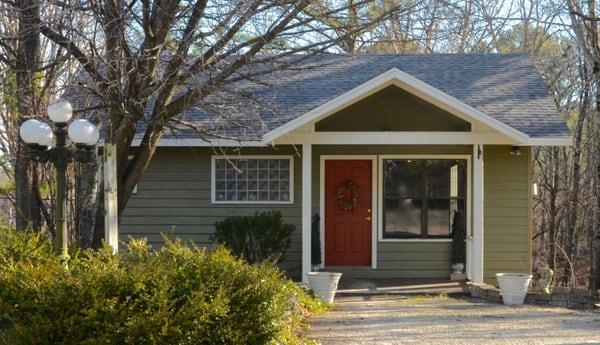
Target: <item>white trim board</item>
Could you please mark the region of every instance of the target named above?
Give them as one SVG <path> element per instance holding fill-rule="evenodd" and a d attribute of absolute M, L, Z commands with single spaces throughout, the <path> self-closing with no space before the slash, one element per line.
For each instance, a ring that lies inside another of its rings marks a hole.
<path fill-rule="evenodd" d="M 517 141 L 496 132 L 423 132 L 419 131 L 415 132 L 378 132 L 362 131 L 360 132 L 295 132 L 283 136 L 271 143 L 278 145 L 284 145 L 295 144 L 303 142 L 308 142 L 315 145 L 472 145 L 478 143 L 482 143 L 490 145 L 520 145 Z"/>
<path fill-rule="evenodd" d="M 377 269 L 377 228 L 378 220 L 377 222 L 378 213 L 377 208 L 379 203 L 377 199 L 377 155 L 320 155 L 319 180 L 319 212 L 321 216 L 320 223 L 321 256 L 322 262 L 319 268 L 325 268 L 325 207 L 324 203 L 325 199 L 324 195 L 325 191 L 325 160 L 370 160 L 372 163 L 372 170 L 371 175 L 372 185 L 371 220 L 371 269 Z"/>
<path fill-rule="evenodd" d="M 308 284 L 308 274 L 311 270 L 312 232 L 312 190 L 313 186 L 312 171 L 312 144 L 302 144 L 302 166 L 301 179 L 302 183 L 301 188 L 301 214 L 302 230 L 301 237 L 302 241 L 301 256 L 302 281 Z"/>
<path fill-rule="evenodd" d="M 420 80 L 397 68 L 393 68 L 354 88 L 293 120 L 271 131 L 264 135 L 263 142 L 271 142 L 284 135 L 308 123 L 316 121 L 332 114 L 377 92 L 390 85 L 395 85 L 462 119 L 471 123 L 480 122 L 524 145 L 530 136 L 472 107 L 450 95 Z"/>
<path fill-rule="evenodd" d="M 471 145 L 475 144 L 496 145 L 539 146 L 572 146 L 572 137 L 560 137 L 556 138 L 542 137 L 529 138 L 524 144 L 497 132 L 385 132 L 299 132 L 294 131 L 270 142 L 254 141 L 241 141 L 220 139 L 210 140 L 187 138 L 164 138 L 159 141 L 159 147 L 232 147 L 236 148 L 245 147 L 268 147 L 274 145 L 288 145 L 301 144 L 307 142 L 317 145 L 322 144 L 351 145 L 378 145 L 383 144 L 406 145 L 412 144 L 417 145 Z M 138 147 L 141 141 L 136 139 L 132 143 L 132 147 Z M 102 148 L 105 143 L 102 139 L 99 144 Z"/>
<path fill-rule="evenodd" d="M 212 139 L 190 138 L 162 138 L 159 142 L 159 147 L 265 147 L 269 145 L 260 141 L 241 141 L 230 139 Z M 141 141 L 140 139 L 133 139 L 131 146 L 139 146 Z"/>
<path fill-rule="evenodd" d="M 537 138 L 530 138 L 528 141 L 529 146 L 572 146 L 573 144 L 573 138 L 571 137 L 564 137 L 550 138 L 541 137 Z"/>
<path fill-rule="evenodd" d="M 472 232 L 467 245 L 467 272 L 473 282 L 480 283 L 484 282 L 484 234 L 485 230 L 484 225 L 485 200 L 484 187 L 484 164 L 485 150 L 483 145 L 473 145 L 473 181 L 472 196 L 473 200 Z"/>

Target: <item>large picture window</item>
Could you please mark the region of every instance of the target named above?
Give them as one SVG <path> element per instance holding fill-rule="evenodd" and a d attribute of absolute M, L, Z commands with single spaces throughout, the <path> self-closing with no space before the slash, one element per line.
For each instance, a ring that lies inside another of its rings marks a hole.
<path fill-rule="evenodd" d="M 466 175 L 467 163 L 466 159 L 383 159 L 382 167 L 383 171 L 383 222 L 382 239 L 438 238 L 449 238 L 455 217 L 463 217 L 461 224 L 465 224 L 466 193 L 467 180 Z"/>
<path fill-rule="evenodd" d="M 271 157 L 230 157 L 213 157 L 213 203 L 292 203 L 293 173 L 293 162 L 291 156 Z"/>

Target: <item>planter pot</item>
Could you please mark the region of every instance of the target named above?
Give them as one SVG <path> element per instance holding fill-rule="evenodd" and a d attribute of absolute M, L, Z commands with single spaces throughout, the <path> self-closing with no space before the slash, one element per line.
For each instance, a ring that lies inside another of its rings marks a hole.
<path fill-rule="evenodd" d="M 522 305 L 524 301 L 528 288 L 532 278 L 532 274 L 518 273 L 497 273 L 496 276 L 499 284 L 500 294 L 505 305 Z"/>
<path fill-rule="evenodd" d="M 451 265 L 453 266 L 452 267 L 453 273 L 463 273 L 464 268 L 464 264 L 462 263 L 455 263 Z"/>
<path fill-rule="evenodd" d="M 313 292 L 320 297 L 323 301 L 331 303 L 333 302 L 337 288 L 339 280 L 343 273 L 323 272 L 308 272 L 309 286 Z"/>
<path fill-rule="evenodd" d="M 450 276 L 451 281 L 461 281 L 466 280 L 466 276 L 463 272 L 464 268 L 464 264 L 462 263 L 456 263 L 452 264 L 452 272 Z"/>

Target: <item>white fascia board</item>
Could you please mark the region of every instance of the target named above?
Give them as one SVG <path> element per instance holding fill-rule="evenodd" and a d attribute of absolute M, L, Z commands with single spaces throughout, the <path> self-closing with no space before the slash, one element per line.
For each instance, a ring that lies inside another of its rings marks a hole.
<path fill-rule="evenodd" d="M 522 145 L 522 143 L 504 135 L 494 131 L 486 132 L 298 132 L 294 132 L 283 136 L 274 141 L 269 144 L 278 145 L 309 143 L 316 145 L 423 145 L 470 145 L 479 143 L 493 145 Z"/>
<path fill-rule="evenodd" d="M 159 143 L 159 147 L 179 147 L 183 146 L 188 147 L 264 147 L 268 145 L 260 141 L 240 141 L 229 139 L 182 139 L 170 138 L 168 139 L 161 139 Z"/>
<path fill-rule="evenodd" d="M 354 88 L 330 101 L 267 133 L 262 141 L 269 142 L 305 124 L 315 121 L 332 114 L 390 85 L 395 85 L 469 122 L 478 121 L 514 139 L 520 143 L 526 143 L 529 136 L 470 106 L 450 95 L 396 68 L 392 68 L 378 76 Z"/>
<path fill-rule="evenodd" d="M 456 145 L 473 144 L 532 146 L 572 146 L 572 137 L 561 137 L 557 138 L 547 137 L 530 138 L 523 143 L 496 132 L 293 132 L 271 142 L 251 141 L 241 141 L 221 139 L 206 140 L 189 138 L 185 139 L 169 138 L 161 139 L 158 146 L 163 147 L 265 147 L 275 145 L 291 145 L 304 143 L 321 144 L 350 145 L 439 145 L 452 144 Z M 133 147 L 139 146 L 140 140 L 135 139 L 132 143 Z M 99 140 L 99 147 L 104 146 L 104 140 Z"/>
<path fill-rule="evenodd" d="M 555 146 L 559 147 L 568 146 L 573 146 L 573 137 L 560 137 L 556 138 L 550 137 L 538 137 L 536 138 L 530 138 L 527 142 L 527 146 Z"/>
<path fill-rule="evenodd" d="M 308 132 L 302 132 L 294 131 L 268 143 L 270 145 L 289 145 L 305 143 L 310 143 L 316 145 L 430 145 L 470 145 L 474 144 L 497 145 L 536 146 L 572 146 L 572 138 L 568 137 L 544 137 L 530 138 L 524 142 L 520 142 L 512 138 L 495 131 L 475 132 L 421 132 L 417 131 L 409 132 Z"/>
<path fill-rule="evenodd" d="M 163 147 L 265 147 L 270 145 L 260 141 L 240 141 L 228 139 L 209 139 L 187 138 L 164 138 L 159 141 L 158 147 Z M 140 146 L 141 139 L 133 139 L 131 146 L 134 147 Z M 99 146 L 104 146 L 104 140 L 99 140 Z"/>

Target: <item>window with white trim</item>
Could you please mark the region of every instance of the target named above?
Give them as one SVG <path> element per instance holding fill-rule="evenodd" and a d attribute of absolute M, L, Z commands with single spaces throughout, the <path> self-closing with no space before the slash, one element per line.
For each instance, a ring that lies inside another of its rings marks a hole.
<path fill-rule="evenodd" d="M 228 157 L 213 157 L 213 202 L 218 203 L 291 203 L 293 186 L 293 161 L 291 156 L 278 156 L 264 157 L 260 156 Z"/>
<path fill-rule="evenodd" d="M 383 239 L 438 238 L 450 238 L 454 222 L 460 220 L 460 224 L 465 224 L 467 181 L 466 167 L 468 162 L 464 159 L 383 159 L 383 213 Z"/>

